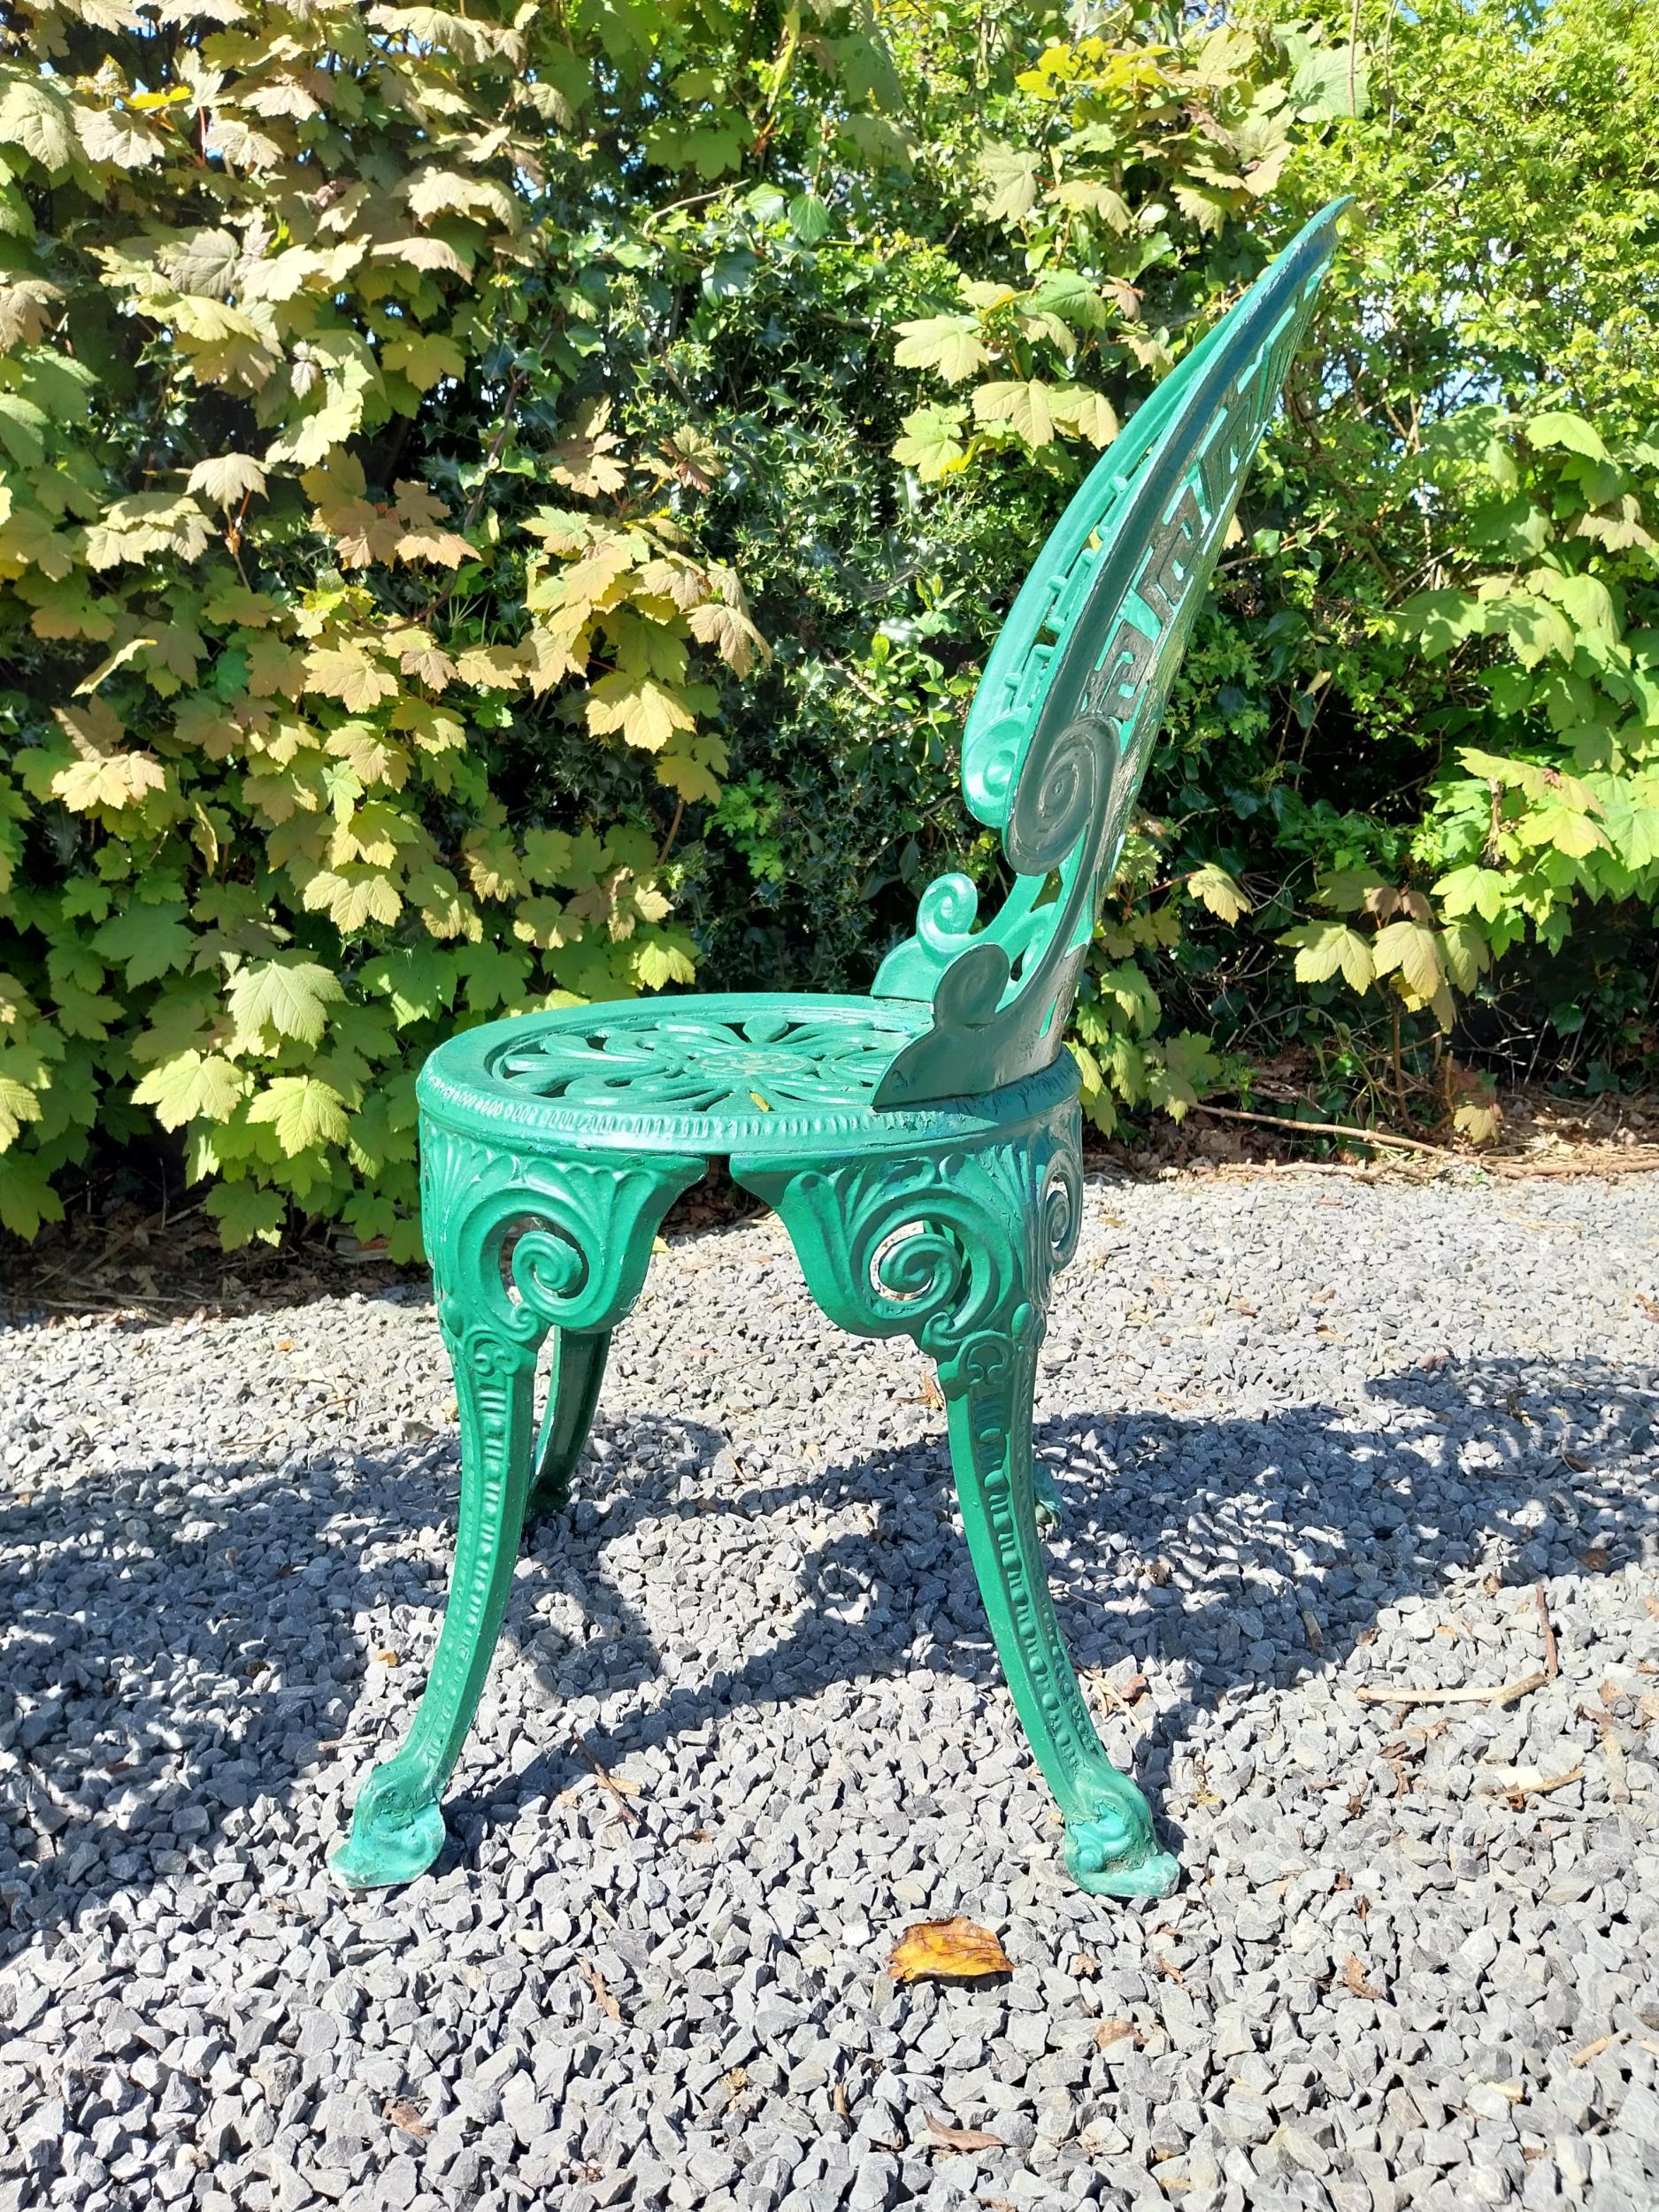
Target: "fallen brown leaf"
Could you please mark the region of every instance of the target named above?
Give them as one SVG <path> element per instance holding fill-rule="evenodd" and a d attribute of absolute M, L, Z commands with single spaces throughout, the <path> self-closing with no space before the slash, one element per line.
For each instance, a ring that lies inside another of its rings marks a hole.
<path fill-rule="evenodd" d="M 1592 1545 L 1578 1555 L 1581 1564 L 1593 1571 L 1599 1571 L 1606 1566 L 1609 1552 L 1606 1544 L 1598 1542 Z"/>
<path fill-rule="evenodd" d="M 1659 1600 L 1651 1595 L 1644 1595 L 1644 1605 L 1652 1617 L 1659 1620 Z"/>
<path fill-rule="evenodd" d="M 592 1962 L 581 1961 L 580 1965 L 582 1972 L 589 1983 L 595 1999 L 602 2009 L 613 2022 L 621 2023 L 623 2016 L 619 2003 L 609 1988 L 599 1969 Z"/>
<path fill-rule="evenodd" d="M 887 1970 L 896 1981 L 908 1982 L 925 1977 L 964 1978 L 1013 1970 L 1011 1963 L 997 1938 L 989 1931 L 963 1917 L 918 1924 L 905 1931 L 889 1956 Z"/>
<path fill-rule="evenodd" d="M 973 2151 L 1006 2147 L 1004 2139 L 987 2131 L 949 2125 L 929 2114 L 926 2118 L 926 2126 L 930 2136 L 939 2147 L 956 2151 Z"/>
<path fill-rule="evenodd" d="M 1344 1983 L 1350 1993 L 1357 1997 L 1380 2001 L 1384 1992 L 1370 1985 L 1365 1977 L 1365 1970 L 1356 1955 L 1349 1955 L 1345 1962 L 1343 1973 Z"/>
<path fill-rule="evenodd" d="M 401 1663 L 401 1654 L 396 1650 L 389 1647 L 377 1650 L 373 1655 L 379 1663 L 388 1666 L 396 1666 Z"/>
<path fill-rule="evenodd" d="M 1097 1956 L 1091 1952 L 1085 1951 L 1076 1954 L 1070 1962 L 1069 1970 L 1074 1978 L 1092 1978 L 1098 1976 L 1100 1970 L 1100 1962 Z"/>
<path fill-rule="evenodd" d="M 1094 2031 L 1094 2040 L 1098 2048 L 1104 2049 L 1126 2037 L 1133 2036 L 1139 2039 L 1138 2031 L 1133 2021 L 1122 2018 L 1110 2018 L 1101 2022 Z"/>
<path fill-rule="evenodd" d="M 419 2108 L 406 2098 L 394 2097 L 386 2100 L 381 2108 L 381 2116 L 391 2126 L 416 2139 L 423 2139 L 431 2135 L 434 2130 L 426 2121 Z"/>
<path fill-rule="evenodd" d="M 833 2085 L 831 2096 L 832 2108 L 836 2116 L 845 2117 L 849 2116 L 849 2106 L 844 2080 L 839 2080 Z"/>

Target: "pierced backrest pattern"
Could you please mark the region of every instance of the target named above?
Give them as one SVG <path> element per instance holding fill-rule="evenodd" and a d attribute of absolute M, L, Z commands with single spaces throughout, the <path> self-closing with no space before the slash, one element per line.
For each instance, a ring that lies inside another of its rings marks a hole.
<path fill-rule="evenodd" d="M 933 1001 L 933 1024 L 894 1057 L 873 1102 L 892 1110 L 986 1092 L 1037 1072 L 1057 1057 L 1080 970 L 1174 678 L 1247 472 L 1272 413 L 1333 252 L 1339 202 L 1318 215 L 1155 393 L 1079 489 L 1037 560 L 990 655 L 964 730 L 964 799 L 977 819 L 999 831 L 1016 883 L 996 916 L 979 927 L 977 887 L 960 873 L 941 878 L 922 895 L 915 935 L 887 957 L 874 985 L 876 997 Z"/>

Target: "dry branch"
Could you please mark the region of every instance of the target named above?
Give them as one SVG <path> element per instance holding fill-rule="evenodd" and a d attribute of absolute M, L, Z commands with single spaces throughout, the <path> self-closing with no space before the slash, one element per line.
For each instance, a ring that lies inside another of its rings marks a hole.
<path fill-rule="evenodd" d="M 1545 1685 L 1550 1678 L 1546 1672 L 1539 1671 L 1504 1686 L 1390 1689 L 1362 1687 L 1354 1694 L 1363 1702 L 1407 1706 L 1424 1703 L 1472 1702 L 1506 1704 Z"/>

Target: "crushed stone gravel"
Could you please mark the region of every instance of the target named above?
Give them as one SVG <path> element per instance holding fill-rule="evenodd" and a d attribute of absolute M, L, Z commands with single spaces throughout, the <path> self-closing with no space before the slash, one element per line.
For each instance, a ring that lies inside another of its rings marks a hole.
<path fill-rule="evenodd" d="M 841 1336 L 811 1307 L 780 1226 L 768 1218 L 678 1240 L 621 1332 L 574 1508 L 527 1541 L 496 1666 L 447 1803 L 451 1841 L 434 1874 L 405 1889 L 348 1899 L 323 1867 L 366 1765 L 393 1747 L 419 1693 L 449 1562 L 457 1472 L 453 1403 L 428 1299 L 413 1288 L 176 1323 L 19 1324 L 0 1341 L 0 2208 L 196 2207 L 206 2212 L 699 2207 L 700 2212 L 1178 2205 L 1187 2212 L 1457 2212 L 1490 2204 L 1636 2212 L 1659 2198 L 1659 1180 L 1403 1184 L 1291 1175 L 1090 1185 L 1082 1249 L 1060 1285 L 1041 1382 L 1036 1439 L 1068 1511 L 1049 1553 L 1061 1614 L 1108 1748 L 1151 1793 L 1186 1880 L 1155 1905 L 1089 1900 L 1065 1882 L 1056 1822 L 1000 1680 L 950 1497 L 941 1413 L 914 1348 Z M 883 1962 L 906 1925 L 962 1913 L 995 1929 L 1015 1966 L 999 1981 L 898 1987 Z M 1509 1701 L 1377 1701 L 1357 1693 L 1501 1686 L 1545 1676 Z"/>

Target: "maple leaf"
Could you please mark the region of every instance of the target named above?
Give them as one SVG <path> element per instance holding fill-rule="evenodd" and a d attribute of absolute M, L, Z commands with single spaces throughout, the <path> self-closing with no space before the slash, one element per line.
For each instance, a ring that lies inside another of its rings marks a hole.
<path fill-rule="evenodd" d="M 1333 922 L 1302 926 L 1279 936 L 1279 943 L 1298 949 L 1294 970 L 1298 982 L 1327 981 L 1340 971 L 1353 989 L 1363 992 L 1371 985 L 1375 973 L 1371 949 L 1359 933 L 1344 923 Z"/>
<path fill-rule="evenodd" d="M 218 1054 L 204 1054 L 193 1048 L 157 1063 L 133 1091 L 134 1103 L 155 1105 L 157 1119 L 165 1128 L 178 1129 L 198 1117 L 219 1123 L 227 1121 L 244 1094 L 247 1079 L 230 1061 Z"/>
<path fill-rule="evenodd" d="M 1050 387 L 1040 380 L 990 382 L 979 388 L 972 396 L 975 418 L 985 424 L 1006 422 L 1028 446 L 1040 449 L 1054 441 L 1054 419 L 1049 404 Z"/>
<path fill-rule="evenodd" d="M 141 804 L 150 794 L 166 788 L 166 770 L 153 756 L 140 752 L 117 751 L 89 756 L 58 772 L 51 780 L 51 792 L 73 812 L 87 812 L 101 808 L 118 811 Z"/>
<path fill-rule="evenodd" d="M 264 1049 L 266 1033 L 289 1037 L 313 1046 L 320 1042 L 326 1024 L 327 1005 L 343 999 L 344 991 L 337 976 L 317 964 L 296 958 L 274 958 L 245 965 L 231 979 L 227 995 L 235 1027 L 237 1048 Z"/>
<path fill-rule="evenodd" d="M 326 910 L 337 928 L 349 934 L 361 931 L 370 920 L 389 925 L 396 920 L 403 904 L 399 892 L 384 872 L 373 868 L 350 868 L 342 871 L 320 869 L 306 880 L 303 904 L 311 911 Z"/>
<path fill-rule="evenodd" d="M 1431 1001 L 1446 983 L 1436 933 L 1432 927 L 1419 921 L 1394 921 L 1378 933 L 1371 951 L 1376 973 L 1380 976 L 1398 970 L 1409 990 L 1421 1001 Z"/>
<path fill-rule="evenodd" d="M 98 928 L 91 941 L 99 956 L 123 967 L 129 988 L 188 966 L 199 949 L 199 939 L 186 925 L 183 903 L 150 903 L 135 900 Z"/>
<path fill-rule="evenodd" d="M 426 392 L 445 378 L 458 378 L 465 373 L 465 358 L 453 340 L 441 334 L 418 333 L 392 342 L 384 347 L 382 357 L 386 367 L 403 373 L 418 390 Z"/>
<path fill-rule="evenodd" d="M 0 1071 L 0 1152 L 5 1151 L 15 1141 L 24 1124 L 39 1120 L 42 1111 L 40 1101 L 35 1091 L 12 1076 Z"/>
<path fill-rule="evenodd" d="M 265 1188 L 248 1179 L 219 1181 L 204 1200 L 205 1211 L 219 1223 L 221 1245 L 228 1252 L 256 1240 L 273 1245 L 278 1244 L 288 1205 L 283 1193 Z"/>
<path fill-rule="evenodd" d="M 164 153 L 164 142 L 144 119 L 126 109 L 102 109 L 76 104 L 72 111 L 77 133 L 85 153 L 95 163 L 107 162 L 127 171 L 149 165 Z"/>
<path fill-rule="evenodd" d="M 351 711 L 359 712 L 397 693 L 396 678 L 370 659 L 361 645 L 351 643 L 342 647 L 312 649 L 305 657 L 306 690 L 337 697 Z"/>
<path fill-rule="evenodd" d="M 96 571 L 127 561 L 140 562 L 158 552 L 175 552 L 187 560 L 195 560 L 206 549 L 214 534 L 207 518 L 190 497 L 160 494 L 141 494 L 115 502 L 96 522 L 88 525 L 86 538 L 88 565 Z"/>
<path fill-rule="evenodd" d="M 713 645 L 719 655 L 741 679 L 750 672 L 757 654 L 770 661 L 770 649 L 748 615 L 739 608 L 711 599 L 693 607 L 687 616 L 688 627 L 700 641 Z"/>
<path fill-rule="evenodd" d="M 588 727 L 596 736 L 619 733 L 628 743 L 647 750 L 657 751 L 666 745 L 675 731 L 695 728 L 695 718 L 682 696 L 650 678 L 615 672 L 602 679 L 589 691 L 586 709 Z"/>
<path fill-rule="evenodd" d="M 914 469 L 923 482 L 934 481 L 964 467 L 967 454 L 961 439 L 966 411 L 960 406 L 927 405 L 902 418 L 904 434 L 894 445 L 891 457 L 905 467 Z"/>
<path fill-rule="evenodd" d="M 982 201 L 985 213 L 991 220 L 1014 224 L 1029 213 L 1038 199 L 1039 157 L 1034 151 L 995 142 L 983 150 L 977 167 L 984 188 Z"/>
<path fill-rule="evenodd" d="M 1226 923 L 1233 924 L 1251 910 L 1251 902 L 1233 877 L 1216 862 L 1206 862 L 1191 872 L 1187 880 L 1187 895 L 1197 899 Z"/>
<path fill-rule="evenodd" d="M 345 1141 L 348 1127 L 343 1098 L 330 1085 L 312 1075 L 279 1076 L 250 1102 L 247 1117 L 250 1124 L 271 1125 L 283 1150 L 291 1156 L 324 1143 Z"/>
<path fill-rule="evenodd" d="M 980 337 L 977 319 L 970 316 L 941 315 L 898 324 L 899 342 L 894 356 L 897 366 L 933 368 L 949 383 L 964 381 L 991 358 Z"/>
<path fill-rule="evenodd" d="M 0 92 L 0 143 L 16 147 L 51 174 L 69 167 L 77 153 L 77 141 L 69 104 L 54 83 L 10 69 Z"/>
<path fill-rule="evenodd" d="M 572 435 L 556 447 L 548 472 L 554 480 L 586 497 L 620 491 L 627 480 L 626 469 L 613 457 L 622 441 L 605 427 L 611 409 L 608 398 L 586 403 L 577 415 Z"/>
<path fill-rule="evenodd" d="M 19 346 L 35 344 L 45 336 L 55 319 L 54 310 L 65 297 L 59 288 L 41 278 L 20 276 L 0 282 L 0 353 L 9 353 Z"/>

